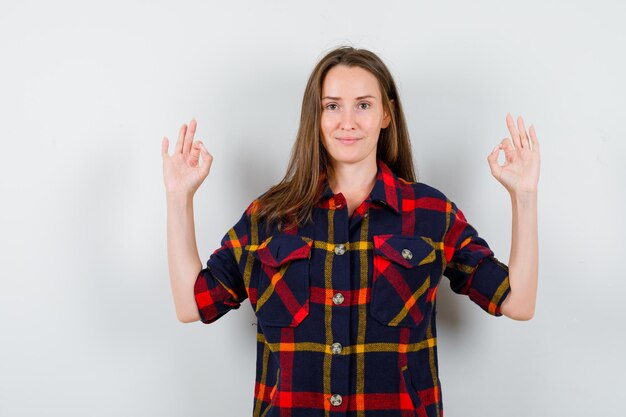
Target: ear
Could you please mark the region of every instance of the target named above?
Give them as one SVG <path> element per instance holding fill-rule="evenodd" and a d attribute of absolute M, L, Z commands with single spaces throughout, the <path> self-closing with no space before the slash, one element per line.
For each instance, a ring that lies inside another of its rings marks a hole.
<path fill-rule="evenodd" d="M 384 114 L 382 126 L 382 128 L 387 128 L 389 125 L 391 121 L 391 119 L 395 106 L 395 102 L 392 98 L 390 101 L 391 114 L 388 114 L 385 110 Z"/>

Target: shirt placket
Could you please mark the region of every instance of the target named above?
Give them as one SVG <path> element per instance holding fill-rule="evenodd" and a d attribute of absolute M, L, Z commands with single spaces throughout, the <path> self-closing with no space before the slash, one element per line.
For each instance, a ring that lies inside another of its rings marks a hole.
<path fill-rule="evenodd" d="M 333 256 L 333 273 L 332 278 L 333 294 L 332 301 L 333 305 L 332 314 L 332 343 L 330 347 L 332 358 L 330 385 L 331 390 L 330 403 L 330 410 L 333 416 L 347 415 L 348 406 L 347 401 L 349 393 L 350 381 L 349 356 L 342 353 L 343 347 L 349 345 L 350 330 L 350 300 L 348 295 L 350 288 L 350 275 L 351 271 L 349 245 L 349 221 L 346 201 L 343 195 L 340 193 L 332 197 L 334 209 L 334 232 L 331 256 Z"/>
<path fill-rule="evenodd" d="M 341 354 L 344 346 L 354 344 L 350 339 L 350 321 L 351 313 L 350 309 L 353 303 L 348 294 L 354 294 L 353 282 L 358 282 L 359 274 L 355 267 L 358 263 L 359 253 L 348 250 L 352 242 L 358 242 L 360 235 L 359 225 L 363 218 L 367 216 L 368 200 L 362 203 L 365 209 L 362 217 L 356 209 L 351 218 L 349 217 L 347 203 L 344 196 L 340 193 L 332 197 L 332 203 L 329 207 L 334 207 L 334 242 L 332 250 L 333 262 L 333 272 L 332 281 L 334 290 L 332 299 L 333 305 L 332 326 L 332 333 L 333 339 L 330 349 L 333 356 L 331 371 L 331 393 L 330 400 L 332 416 L 347 415 L 349 407 L 346 401 L 350 388 L 350 377 L 353 373 L 350 369 L 350 357 L 345 354 Z"/>

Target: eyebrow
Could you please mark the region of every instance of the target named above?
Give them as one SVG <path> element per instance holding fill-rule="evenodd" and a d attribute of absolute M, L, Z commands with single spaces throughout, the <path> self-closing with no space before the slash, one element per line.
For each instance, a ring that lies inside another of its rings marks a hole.
<path fill-rule="evenodd" d="M 339 101 L 343 100 L 339 97 L 334 97 L 326 96 L 321 98 L 323 99 L 322 100 L 327 99 Z M 366 95 L 364 96 L 360 96 L 355 99 L 357 100 L 361 100 L 366 98 L 370 98 L 375 99 L 377 98 L 371 95 Z"/>

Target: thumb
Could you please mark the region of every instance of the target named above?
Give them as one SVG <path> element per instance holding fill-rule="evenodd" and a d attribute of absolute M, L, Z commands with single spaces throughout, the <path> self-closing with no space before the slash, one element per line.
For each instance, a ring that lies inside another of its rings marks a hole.
<path fill-rule="evenodd" d="M 209 174 L 210 168 L 213 158 L 212 156 L 204 146 L 202 143 L 200 143 L 201 151 L 202 158 L 201 171 L 205 177 Z"/>
<path fill-rule="evenodd" d="M 497 178 L 501 169 L 500 165 L 498 163 L 498 157 L 502 146 L 503 145 L 499 144 L 494 147 L 494 148 L 488 156 L 487 158 L 492 175 L 493 175 Z"/>
<path fill-rule="evenodd" d="M 167 137 L 164 137 L 162 141 L 162 148 L 161 152 L 163 158 L 164 157 L 168 155 L 169 141 Z"/>

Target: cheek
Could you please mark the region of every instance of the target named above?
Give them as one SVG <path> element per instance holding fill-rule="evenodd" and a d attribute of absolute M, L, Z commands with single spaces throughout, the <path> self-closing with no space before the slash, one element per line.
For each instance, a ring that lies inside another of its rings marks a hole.
<path fill-rule="evenodd" d="M 332 117 L 326 116 L 322 116 L 320 122 L 320 127 L 323 134 L 325 138 L 330 136 L 335 128 L 336 124 Z"/>
<path fill-rule="evenodd" d="M 374 115 L 370 115 L 362 120 L 362 124 L 363 128 L 369 131 L 374 131 L 379 130 L 382 126 L 383 121 L 382 120 L 382 114 L 378 114 Z"/>

